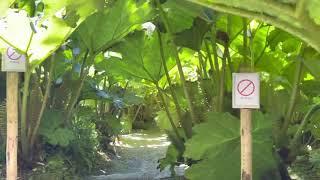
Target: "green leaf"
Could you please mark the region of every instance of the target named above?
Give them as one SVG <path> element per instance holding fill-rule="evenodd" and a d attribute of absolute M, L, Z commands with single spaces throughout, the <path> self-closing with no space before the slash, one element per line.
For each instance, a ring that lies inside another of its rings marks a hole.
<path fill-rule="evenodd" d="M 116 135 L 120 133 L 122 129 L 122 126 L 120 122 L 120 119 L 117 118 L 112 115 L 107 115 L 106 118 L 107 124 L 110 129 L 111 133 L 111 134 Z"/>
<path fill-rule="evenodd" d="M 169 20 L 170 26 L 174 33 L 180 32 L 186 29 L 188 29 L 192 27 L 194 18 L 198 16 L 204 17 L 202 9 L 202 7 L 198 5 L 185 1 L 168 0 L 163 6 L 167 11 L 167 15 Z"/>
<path fill-rule="evenodd" d="M 107 59 L 104 63 L 107 63 L 107 69 L 115 74 L 120 74 L 125 75 L 128 77 L 134 77 L 140 79 L 144 79 L 153 82 L 159 81 L 164 74 L 164 70 L 163 70 L 160 52 L 160 47 L 157 33 L 155 33 L 151 36 L 146 36 L 144 32 L 138 31 L 124 38 L 123 42 L 112 48 L 113 51 L 118 52 L 122 54 L 122 59 L 116 58 Z M 175 64 L 172 58 L 170 58 L 171 50 L 168 46 L 166 41 L 164 39 L 164 48 L 165 56 L 167 63 L 168 69 L 171 69 Z"/>
<path fill-rule="evenodd" d="M 127 106 L 135 105 L 139 105 L 143 103 L 144 101 L 143 97 L 138 96 L 133 92 L 129 92 L 131 91 L 127 92 L 124 95 L 123 100 Z"/>
<path fill-rule="evenodd" d="M 258 72 L 259 71 L 266 72 L 271 74 L 272 75 L 276 76 L 281 74 L 281 71 L 284 65 L 284 63 L 283 59 L 280 59 L 278 58 L 276 53 L 275 53 L 269 52 L 271 53 L 265 53 L 260 57 L 259 61 L 256 66 Z"/>
<path fill-rule="evenodd" d="M 69 145 L 71 141 L 75 138 L 72 131 L 66 128 L 58 128 L 53 132 L 49 134 L 46 134 L 48 139 L 48 142 L 52 145 L 59 145 L 63 147 L 65 147 Z"/>
<path fill-rule="evenodd" d="M 172 130 L 172 126 L 171 125 L 168 117 L 166 112 L 163 110 L 157 112 L 157 117 L 156 115 L 155 120 L 157 124 L 157 125 L 160 129 L 167 130 Z M 174 110 L 171 110 L 170 112 L 173 120 L 176 126 L 180 125 L 179 124 L 179 122 L 176 112 Z"/>
<path fill-rule="evenodd" d="M 7 22 L 3 25 L 7 28 L 0 30 L 0 36 L 15 46 L 14 47 L 23 52 L 25 52 L 28 43 L 32 32 L 30 25 L 30 21 L 28 17 L 27 18 L 27 14 L 22 11 L 21 10 L 18 14 L 12 10 L 9 10 L 5 19 L 3 19 Z M 4 42 L 4 41 L 0 40 L 0 44 L 1 48 L 5 48 L 9 45 Z"/>
<path fill-rule="evenodd" d="M 307 9 L 311 18 L 313 19 L 315 23 L 319 25 L 320 23 L 320 13 L 319 9 L 320 5 L 320 1 L 316 0 L 308 0 L 310 1 L 306 1 L 308 2 Z"/>
<path fill-rule="evenodd" d="M 18 3 L 18 8 L 27 11 L 27 12 L 30 17 L 34 17 L 36 12 L 36 2 L 33 0 L 19 0 Z"/>
<path fill-rule="evenodd" d="M 273 116 L 280 118 L 285 115 L 285 114 L 287 110 L 287 103 L 282 103 L 284 102 L 288 102 L 290 99 L 290 95 L 288 91 L 284 90 L 275 90 L 274 91 L 275 87 L 279 87 L 279 83 L 278 82 L 274 82 L 274 85 L 268 83 L 262 82 L 261 85 L 261 104 L 263 109 L 268 113 L 273 114 Z"/>
<path fill-rule="evenodd" d="M 315 97 L 320 96 L 320 90 L 319 92 L 320 86 L 320 81 L 318 80 L 307 80 L 302 82 L 300 87 L 304 94 L 308 96 L 309 97 Z"/>
<path fill-rule="evenodd" d="M 85 17 L 97 8 L 96 0 L 76 0 L 78 1 L 70 0 L 42 0 L 42 1 L 44 4 L 44 12 L 45 18 L 47 18 L 57 13 L 57 12 L 65 9 L 66 11 L 66 15 L 68 12 L 68 10 L 76 10 L 78 14 L 82 17 Z"/>
<path fill-rule="evenodd" d="M 277 28 L 275 29 L 274 30 L 270 32 L 269 36 L 267 36 L 267 40 L 269 45 L 272 50 L 275 50 L 277 46 L 281 43 L 286 41 L 290 39 L 296 39 L 292 35 L 280 29 Z M 295 41 L 294 43 L 296 43 Z"/>
<path fill-rule="evenodd" d="M 318 59 L 305 59 L 307 60 L 303 60 L 303 62 L 305 66 L 312 75 L 316 78 L 320 78 L 320 60 Z"/>
<path fill-rule="evenodd" d="M 179 156 L 179 152 L 175 147 L 175 146 L 171 144 L 171 146 L 170 144 L 167 150 L 166 155 L 166 156 L 158 161 L 161 163 L 159 164 L 160 170 L 162 170 L 166 168 L 168 166 L 170 166 L 176 163 Z"/>
<path fill-rule="evenodd" d="M 198 163 L 194 164 L 187 170 L 186 175 L 188 179 L 206 179 L 210 180 L 215 179 L 227 180 L 236 179 L 240 179 L 240 135 L 239 130 L 240 126 L 239 119 L 227 113 L 217 113 L 209 112 L 207 122 L 198 125 L 194 127 L 194 131 L 195 135 L 189 140 L 186 143 L 186 150 L 184 156 L 188 158 L 192 158 L 194 160 L 200 160 Z M 276 169 L 276 163 L 272 153 L 271 124 L 271 118 L 261 113 L 253 113 L 253 127 L 252 131 L 253 137 L 253 165 L 254 179 L 259 179 L 271 171 Z M 271 179 L 277 179 L 280 178 L 276 176 Z M 228 171 L 226 174 L 226 168 Z"/>
<path fill-rule="evenodd" d="M 306 129 L 306 131 L 310 131 L 315 139 L 319 140 L 320 138 L 320 115 L 319 111 L 317 112 L 311 117 L 310 122 L 307 126 Z"/>
<path fill-rule="evenodd" d="M 290 53 L 295 52 L 298 50 L 300 45 L 301 45 L 301 41 L 299 39 L 295 38 L 290 38 L 286 40 L 285 40 L 282 45 L 282 51 L 286 53 Z"/>
<path fill-rule="evenodd" d="M 243 26 L 243 22 L 241 17 L 237 16 L 233 16 L 226 14 L 219 14 L 219 16 L 217 19 L 216 25 L 218 30 L 225 32 L 230 32 L 229 37 L 229 39 L 233 39 L 237 37 L 242 30 Z M 230 29 L 228 31 L 228 25 Z"/>
<path fill-rule="evenodd" d="M 16 0 L 1 0 L 0 3 L 0 17 L 4 15 L 5 15 L 5 14 L 7 10 L 8 8 L 9 10 L 10 5 Z"/>
<path fill-rule="evenodd" d="M 76 3 L 72 3 L 75 1 L 65 1 L 63 0 L 55 1 L 48 0 L 50 1 L 45 1 L 46 8 L 49 9 L 45 16 L 40 19 L 39 20 L 37 25 L 35 25 L 37 32 L 33 36 L 30 46 L 27 53 L 29 56 L 29 61 L 33 67 L 38 65 L 60 47 L 71 34 L 73 32 L 74 28 L 70 27 L 71 24 L 74 27 L 78 25 L 82 21 L 95 10 L 94 6 L 92 4 L 93 0 L 88 1 L 82 0 Z M 6 19 L 7 23 L 6 25 L 7 27 L 5 30 L 0 32 L 0 36 L 7 40 L 9 43 L 19 50 L 25 53 L 33 32 L 31 28 L 31 21 L 26 14 L 21 11 L 17 13 L 13 11 L 10 11 Z M 66 16 L 58 17 L 56 12 L 62 8 L 66 8 Z M 7 46 L 7 44 L 1 41 L 2 44 L 0 44 L 3 47 Z"/>
<path fill-rule="evenodd" d="M 182 46 L 190 48 L 197 51 L 201 49 L 201 47 L 203 40 L 205 34 L 206 34 L 210 27 L 209 23 L 199 18 L 195 18 L 197 19 L 194 19 L 193 25 L 192 27 L 181 32 L 176 34 L 175 37 L 175 41 L 178 46 Z"/>
<path fill-rule="evenodd" d="M 65 21 L 61 19 L 54 16 L 53 16 L 49 19 L 48 28 L 46 31 L 36 33 L 32 41 L 29 53 L 31 54 L 30 59 L 30 63 L 34 66 L 38 65 L 39 64 L 57 49 L 70 35 L 73 30 Z"/>
<path fill-rule="evenodd" d="M 62 128 L 63 122 L 63 115 L 61 112 L 57 111 L 46 111 L 44 114 L 39 130 L 39 134 L 43 136 L 47 141 L 49 144 L 54 145 L 59 145 L 65 147 L 71 142 L 74 138 L 73 132 L 70 129 L 66 128 Z"/>
<path fill-rule="evenodd" d="M 101 12 L 98 12 L 88 17 L 86 21 L 82 23 L 77 31 L 85 44 L 91 51 L 96 52 L 107 49 L 116 42 L 125 36 L 131 31 L 137 27 L 151 18 L 152 10 L 150 6 L 148 1 L 143 3 L 138 3 L 134 1 L 118 0 L 113 6 Z"/>

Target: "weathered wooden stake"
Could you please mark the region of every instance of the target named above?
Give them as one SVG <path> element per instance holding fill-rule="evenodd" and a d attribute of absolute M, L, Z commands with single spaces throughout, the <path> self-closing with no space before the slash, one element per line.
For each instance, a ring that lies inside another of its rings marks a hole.
<path fill-rule="evenodd" d="M 7 180 L 16 180 L 17 178 L 17 157 L 18 135 L 18 80 L 19 82 L 18 77 L 19 77 L 17 72 L 7 72 L 6 86 L 7 90 L 6 94 L 7 98 L 6 99 L 7 103 L 6 108 L 7 106 L 7 132 L 6 153 L 6 164 Z"/>
<path fill-rule="evenodd" d="M 241 180 L 252 180 L 252 136 L 251 132 L 252 126 L 252 110 L 250 109 L 240 109 L 241 123 L 240 127 L 241 141 Z"/>

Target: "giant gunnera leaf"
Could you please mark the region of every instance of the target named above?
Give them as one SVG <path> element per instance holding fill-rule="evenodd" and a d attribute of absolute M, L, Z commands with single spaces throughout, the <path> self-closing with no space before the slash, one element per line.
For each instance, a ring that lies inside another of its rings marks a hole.
<path fill-rule="evenodd" d="M 1 0 L 0 3 L 0 19 L 1 17 L 2 16 L 3 16 L 9 7 L 10 5 L 14 0 Z"/>
<path fill-rule="evenodd" d="M 313 19 L 316 24 L 320 24 L 320 10 L 319 12 L 320 1 L 316 0 L 311 0 L 306 2 L 308 2 L 308 4 L 307 9 L 311 18 Z"/>
<path fill-rule="evenodd" d="M 96 13 L 90 16 L 81 24 L 77 30 L 81 38 L 86 46 L 92 51 L 96 53 L 102 50 L 108 49 L 112 45 L 119 41 L 120 39 L 124 37 L 134 29 L 138 27 L 143 23 L 151 19 L 152 15 L 152 9 L 150 5 L 149 1 L 144 1 L 122 0 L 117 0 L 111 7 L 104 10 Z"/>
<path fill-rule="evenodd" d="M 150 36 L 146 36 L 144 31 L 137 31 L 124 38 L 122 42 L 114 46 L 111 50 L 115 52 L 121 53 L 122 58 L 113 57 L 97 64 L 97 66 L 103 67 L 104 65 L 107 70 L 115 75 L 123 75 L 129 78 L 134 77 L 138 79 L 142 79 L 147 80 L 154 83 L 159 81 L 164 74 L 163 66 L 161 58 L 159 39 L 157 33 L 154 33 Z M 167 68 L 170 69 L 175 65 L 174 61 L 172 57 L 172 51 L 169 47 L 167 39 L 164 36 L 163 41 L 163 45 L 164 57 L 167 63 Z"/>
<path fill-rule="evenodd" d="M 193 180 L 236 180 L 240 179 L 240 146 L 240 132 L 239 134 L 240 123 L 239 119 L 227 113 L 218 113 L 210 112 L 207 116 L 207 121 L 194 127 L 194 136 L 186 142 L 186 149 L 184 157 L 199 161 L 192 165 L 186 172 L 186 178 Z M 271 125 L 271 118 L 261 113 L 253 113 L 253 126 L 252 130 L 253 138 L 253 180 L 259 180 L 265 177 L 275 180 L 279 179 L 276 166 L 276 162 L 272 152 Z"/>

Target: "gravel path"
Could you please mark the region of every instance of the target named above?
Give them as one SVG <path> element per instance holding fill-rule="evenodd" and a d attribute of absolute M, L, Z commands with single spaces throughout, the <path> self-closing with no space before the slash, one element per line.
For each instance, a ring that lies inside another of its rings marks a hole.
<path fill-rule="evenodd" d="M 107 168 L 105 173 L 108 175 L 96 176 L 90 178 L 90 179 L 99 180 L 137 180 L 168 179 L 170 176 L 170 171 L 168 170 L 161 172 L 157 169 L 159 159 L 165 156 L 167 148 L 170 143 L 167 138 L 165 134 L 158 132 L 150 132 L 143 131 L 125 135 L 120 136 L 120 143 L 116 145 L 116 147 L 119 157 L 114 159 L 110 163 L 110 167 Z"/>

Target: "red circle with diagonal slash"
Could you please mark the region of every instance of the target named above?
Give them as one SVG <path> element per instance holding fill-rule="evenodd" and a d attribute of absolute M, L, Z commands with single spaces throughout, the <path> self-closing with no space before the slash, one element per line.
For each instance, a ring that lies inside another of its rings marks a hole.
<path fill-rule="evenodd" d="M 7 52 L 6 52 L 9 59 L 12 60 L 17 60 L 21 58 L 23 56 L 17 52 L 16 51 L 14 48 L 10 47 L 8 49 L 7 47 Z"/>
<path fill-rule="evenodd" d="M 252 81 L 248 79 L 243 79 L 245 80 L 241 80 L 238 84 L 237 87 L 237 91 L 238 91 L 240 95 L 245 96 L 249 96 L 253 94 L 255 90 L 255 86 L 253 82 L 254 81 Z"/>

